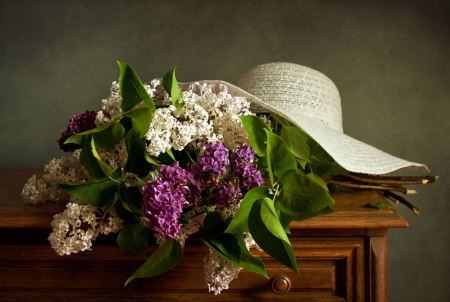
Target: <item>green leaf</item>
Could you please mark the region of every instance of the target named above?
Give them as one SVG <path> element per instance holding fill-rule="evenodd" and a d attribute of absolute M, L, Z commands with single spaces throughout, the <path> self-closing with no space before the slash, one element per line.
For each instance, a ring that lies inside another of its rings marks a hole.
<path fill-rule="evenodd" d="M 283 126 L 293 126 L 293 125 L 290 121 L 283 117 L 277 114 L 273 113 L 271 113 L 271 117 L 275 123 L 275 125 L 277 128 L 281 128 Z M 281 130 L 280 131 L 281 133 Z"/>
<path fill-rule="evenodd" d="M 236 265 L 259 274 L 267 278 L 268 276 L 263 263 L 260 259 L 255 257 L 247 250 L 242 233 L 235 236 L 223 232 L 227 227 L 226 223 L 222 218 L 219 212 L 212 212 L 205 217 L 204 228 L 205 232 L 201 238 L 202 242 L 224 259 Z"/>
<path fill-rule="evenodd" d="M 119 196 L 117 192 L 116 191 L 113 197 L 114 198 L 109 198 L 107 201 L 104 206 L 103 213 L 104 211 L 103 219 L 105 219 L 109 211 L 116 203 L 119 199 Z"/>
<path fill-rule="evenodd" d="M 266 169 L 268 168 L 267 157 L 268 156 L 263 156 L 258 158 L 256 163 L 259 170 Z"/>
<path fill-rule="evenodd" d="M 285 213 L 281 211 L 280 211 L 278 215 L 279 217 L 280 222 L 286 234 L 290 234 L 290 224 L 292 221 L 293 220 L 292 217 Z"/>
<path fill-rule="evenodd" d="M 133 211 L 127 203 L 122 200 L 121 199 L 121 204 L 124 209 L 129 212 L 134 214 Z M 128 219 L 127 219 L 126 221 L 132 221 Z"/>
<path fill-rule="evenodd" d="M 241 235 L 236 235 L 240 249 L 240 259 L 239 263 L 233 263 L 243 268 L 261 275 L 268 279 L 269 278 L 263 263 L 262 260 L 252 255 L 247 248 L 245 244 L 244 237 Z"/>
<path fill-rule="evenodd" d="M 131 110 L 123 114 L 124 117 L 128 117 L 131 118 L 132 122 L 132 126 L 135 131 L 139 136 L 139 138 L 141 138 L 145 136 L 149 130 L 151 121 L 156 110 L 146 106 L 147 107 L 143 107 Z"/>
<path fill-rule="evenodd" d="M 308 143 L 310 144 L 310 148 L 312 148 L 313 152 L 311 152 L 311 156 L 317 160 L 321 162 L 327 162 L 332 163 L 335 161 L 334 160 L 322 147 L 322 146 L 315 142 L 315 141 L 311 139 Z"/>
<path fill-rule="evenodd" d="M 143 198 L 139 188 L 140 187 L 134 186 L 130 187 L 127 187 L 122 190 L 122 196 L 123 202 L 125 202 L 129 207 L 132 212 L 139 214 L 143 216 L 144 214 L 141 207 L 142 200 Z"/>
<path fill-rule="evenodd" d="M 276 260 L 290 268 L 294 271 L 298 273 L 295 254 L 286 234 L 279 220 L 271 201 L 266 198 L 255 201 L 250 212 L 248 223 L 250 232 L 256 243 L 268 254 Z"/>
<path fill-rule="evenodd" d="M 251 115 L 246 115 L 244 116 L 240 116 L 243 125 L 248 135 L 250 140 L 251 146 L 255 151 L 257 155 L 261 157 L 266 154 L 266 146 L 267 136 L 266 131 L 270 132 L 268 127 L 259 117 Z"/>
<path fill-rule="evenodd" d="M 83 168 L 85 174 L 90 181 L 97 181 L 104 178 L 108 176 L 101 167 L 97 158 L 94 154 L 92 144 L 92 136 L 88 135 L 84 142 L 84 144 L 80 154 L 79 161 Z M 96 153 L 98 156 L 97 152 Z"/>
<path fill-rule="evenodd" d="M 287 242 L 290 242 L 279 220 L 279 217 L 273 203 L 273 201 L 268 198 L 263 198 L 262 201 L 260 213 L 261 214 L 261 218 L 264 224 L 271 233 L 278 238 Z"/>
<path fill-rule="evenodd" d="M 294 170 L 290 170 L 285 173 L 280 181 L 282 188 L 280 195 L 276 199 L 277 204 L 282 211 L 293 216 L 297 216 L 317 212 L 334 203 L 332 198 L 327 191 L 318 184 L 310 179 L 309 177 L 303 175 Z"/>
<path fill-rule="evenodd" d="M 188 160 L 189 163 L 194 164 L 196 163 L 199 150 L 198 149 L 194 150 L 188 150 L 184 149 L 181 154 L 180 157 L 185 156 Z"/>
<path fill-rule="evenodd" d="M 110 178 L 119 182 L 121 181 L 122 173 L 122 169 L 121 167 L 117 167 L 112 173 L 110 176 Z"/>
<path fill-rule="evenodd" d="M 172 105 L 176 107 L 178 111 L 181 107 L 181 105 L 178 101 L 179 98 L 181 94 L 181 91 L 178 85 L 178 83 L 176 77 L 176 68 L 178 67 L 174 68 L 168 72 L 166 74 L 163 78 L 163 85 L 166 91 L 170 96 L 172 100 Z"/>
<path fill-rule="evenodd" d="M 148 243 L 150 235 L 149 229 L 145 226 L 138 223 L 129 224 L 124 228 L 119 233 L 116 241 L 120 248 L 127 252 L 141 257 L 145 259 L 147 258 L 146 253 Z"/>
<path fill-rule="evenodd" d="M 157 158 L 159 162 L 160 162 L 167 165 L 173 164 L 176 160 L 174 156 L 172 151 L 169 149 L 165 151 L 167 152 L 161 153 L 159 154 Z"/>
<path fill-rule="evenodd" d="M 252 207 L 253 203 L 257 200 L 266 197 L 269 193 L 269 188 L 265 186 L 256 187 L 247 192 L 244 197 L 240 205 L 239 209 L 231 221 L 228 228 L 223 232 L 233 234 L 243 234 L 244 232 L 248 232 L 248 216 Z"/>
<path fill-rule="evenodd" d="M 109 177 L 112 173 L 113 172 L 111 167 L 109 165 L 102 161 L 102 160 L 96 149 L 96 146 L 94 137 L 92 137 L 91 142 L 91 150 L 93 155 L 96 159 L 100 167 L 105 175 Z"/>
<path fill-rule="evenodd" d="M 90 130 L 77 134 L 73 135 L 67 139 L 65 143 L 75 143 L 79 145 L 84 145 L 84 142 L 88 135 L 92 135 L 95 140 L 96 144 L 96 148 L 101 149 L 106 149 L 112 147 L 118 143 L 123 137 L 125 133 L 125 130 L 119 120 L 113 122 L 102 125 Z"/>
<path fill-rule="evenodd" d="M 120 92 L 122 99 L 121 108 L 123 112 L 129 111 L 139 103 L 142 101 L 154 112 L 155 110 L 155 106 L 147 91 L 136 73 L 132 67 L 127 64 L 123 62 L 117 61 L 120 69 L 119 82 Z"/>
<path fill-rule="evenodd" d="M 124 115 L 119 115 L 114 117 L 114 120 L 120 120 L 121 125 L 124 127 L 125 131 L 125 133 L 128 133 L 133 127 L 133 125 L 131 117 L 123 116 Z"/>
<path fill-rule="evenodd" d="M 203 223 L 203 227 L 204 233 L 213 233 L 218 231 L 222 231 L 226 229 L 226 224 L 221 215 L 219 212 L 210 212 L 205 218 Z"/>
<path fill-rule="evenodd" d="M 166 152 L 175 163 L 176 159 L 171 149 L 168 149 Z"/>
<path fill-rule="evenodd" d="M 297 162 L 299 163 L 303 170 L 305 169 L 306 165 L 309 161 L 298 158 L 296 158 Z"/>
<path fill-rule="evenodd" d="M 312 173 L 318 175 L 318 176 L 322 176 L 326 174 L 329 174 L 329 172 L 335 165 L 334 163 L 326 162 L 314 162 L 309 165 L 309 166 Z"/>
<path fill-rule="evenodd" d="M 333 213 L 334 211 L 330 206 L 326 206 L 325 208 L 319 211 L 312 213 L 308 213 L 295 216 L 293 216 L 286 214 L 290 219 L 296 221 L 300 221 L 305 220 L 310 218 L 327 214 Z"/>
<path fill-rule="evenodd" d="M 114 181 L 119 182 L 122 175 L 122 171 L 120 167 L 113 171 L 111 167 L 101 159 L 96 149 L 94 138 L 90 135 L 85 139 L 85 144 L 80 155 L 80 162 L 83 166 L 85 174 L 87 175 L 89 180 L 95 182 L 107 177 Z"/>
<path fill-rule="evenodd" d="M 210 212 L 205 218 L 203 224 L 204 232 L 201 238 L 202 242 L 206 245 L 234 263 L 239 263 L 240 255 L 240 248 L 237 241 L 237 238 L 230 234 L 222 233 L 227 227 L 225 222 L 219 212 Z"/>
<path fill-rule="evenodd" d="M 275 178 L 279 181 L 284 173 L 289 170 L 297 168 L 296 160 L 294 156 L 288 149 L 281 138 L 275 134 L 271 132 L 266 130 L 267 136 L 267 158 L 269 174 L 270 179 L 273 186 Z"/>
<path fill-rule="evenodd" d="M 133 173 L 141 177 L 147 176 L 157 162 L 149 157 L 146 151 L 146 145 L 145 138 L 139 138 L 139 134 L 133 129 L 127 133 L 125 139 L 125 143 L 128 155 L 127 162 L 125 168 L 126 171 Z"/>
<path fill-rule="evenodd" d="M 352 192 L 355 191 L 351 188 L 341 186 L 330 184 L 327 186 L 329 187 L 329 191 L 334 192 Z"/>
<path fill-rule="evenodd" d="M 182 259 L 183 251 L 180 245 L 176 240 L 169 238 L 148 258 L 146 262 L 133 273 L 128 279 L 125 284 L 126 285 L 134 279 L 137 278 L 143 278 L 152 277 L 163 273 L 177 265 Z"/>
<path fill-rule="evenodd" d="M 362 206 L 362 207 L 378 209 L 385 209 L 389 208 L 388 203 L 385 201 L 381 201 L 383 202 L 373 203 L 367 203 Z"/>
<path fill-rule="evenodd" d="M 130 222 L 136 222 L 140 216 L 132 211 L 132 210 L 128 204 L 122 201 L 118 202 L 117 202 L 115 206 L 116 214 L 118 217 L 125 221 Z"/>
<path fill-rule="evenodd" d="M 323 179 L 323 178 L 315 174 L 309 173 L 311 174 L 307 174 L 307 177 L 311 179 L 311 180 L 319 185 L 324 189 L 327 191 L 328 191 L 328 188 L 326 183 Z"/>
<path fill-rule="evenodd" d="M 280 135 L 286 146 L 294 156 L 305 161 L 309 162 L 310 152 L 310 148 L 308 144 L 309 136 L 304 132 L 300 128 L 292 126 L 283 126 L 281 130 L 281 135 Z"/>
<path fill-rule="evenodd" d="M 332 167 L 328 170 L 326 174 L 333 175 L 344 175 L 348 173 L 349 172 L 340 166 L 336 164 L 336 165 Z"/>
<path fill-rule="evenodd" d="M 116 190 L 117 184 L 116 182 L 108 178 L 106 178 L 98 182 L 85 182 L 79 183 L 61 184 L 57 184 L 57 187 L 67 192 L 75 197 L 92 205 L 99 207 L 104 206 L 107 202 L 109 198 L 113 198 Z"/>

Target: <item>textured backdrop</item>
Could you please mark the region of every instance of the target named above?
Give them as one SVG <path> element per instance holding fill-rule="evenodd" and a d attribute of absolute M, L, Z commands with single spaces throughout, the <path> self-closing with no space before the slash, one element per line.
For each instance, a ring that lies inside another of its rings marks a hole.
<path fill-rule="evenodd" d="M 344 118 L 344 131 L 351 136 L 401 158 L 427 164 L 433 174 L 441 175 L 437 184 L 417 188 L 420 193 L 409 200 L 421 208 L 421 215 L 415 216 L 402 206 L 399 211 L 410 221 L 410 229 L 390 230 L 389 279 L 391 301 L 450 301 L 450 263 L 448 259 L 450 247 L 450 221 L 447 217 L 450 209 L 450 135 L 450 50 L 450 6 L 448 1 L 280 1 L 229 1 L 46 1 L 0 0 L 0 168 L 41 168 L 50 158 L 62 156 L 56 142 L 73 114 L 99 108 L 101 99 L 107 96 L 110 85 L 118 76 L 117 59 L 133 65 L 144 81 L 163 76 L 166 71 L 178 65 L 178 77 L 180 81 L 219 79 L 235 83 L 245 71 L 258 64 L 275 61 L 298 63 L 321 71 L 334 81 L 341 93 Z"/>

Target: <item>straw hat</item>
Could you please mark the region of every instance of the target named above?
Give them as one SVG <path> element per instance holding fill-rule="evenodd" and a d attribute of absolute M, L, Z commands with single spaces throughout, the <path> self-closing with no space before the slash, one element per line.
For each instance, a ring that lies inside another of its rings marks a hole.
<path fill-rule="evenodd" d="M 385 174 L 400 170 L 413 170 L 430 173 L 426 165 L 407 161 L 388 154 L 369 145 L 352 138 L 343 133 L 341 103 L 338 90 L 332 81 L 323 74 L 310 68 L 291 63 L 269 63 L 255 67 L 242 76 L 237 85 L 242 88 L 220 81 L 207 81 L 224 84 L 228 87 L 229 91 L 243 96 L 253 103 L 252 107 L 253 111 L 259 111 L 263 108 L 278 114 L 287 119 L 302 129 L 324 148 L 335 161 L 348 171 L 378 175 Z"/>

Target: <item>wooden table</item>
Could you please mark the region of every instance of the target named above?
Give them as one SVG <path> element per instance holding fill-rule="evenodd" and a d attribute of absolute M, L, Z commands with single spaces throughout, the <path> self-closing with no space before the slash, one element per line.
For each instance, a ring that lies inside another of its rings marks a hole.
<path fill-rule="evenodd" d="M 274 301 L 387 301 L 387 276 L 388 228 L 408 228 L 408 222 L 394 209 L 375 210 L 361 207 L 364 203 L 380 201 L 378 196 L 370 191 L 359 191 L 333 194 L 336 203 L 333 207 L 335 213 L 292 224 L 290 238 L 298 261 L 299 275 L 293 272 L 274 261 L 264 253 L 252 250 L 254 254 L 262 258 L 265 263 L 270 279 L 243 270 L 230 285 L 230 289 L 217 296 L 205 289 L 203 278 L 203 261 L 208 249 L 195 237 L 187 241 L 182 262 L 178 266 L 161 276 L 135 281 L 125 288 L 123 283 L 142 262 L 140 258 L 125 253 L 116 245 L 114 236 L 101 237 L 95 241 L 92 250 L 68 256 L 58 256 L 53 250 L 47 240 L 53 215 L 64 211 L 64 206 L 56 204 L 24 205 L 19 195 L 25 181 L 34 174 L 40 174 L 40 170 L 0 170 L 0 301 L 139 301 L 164 300 L 191 301 L 252 301 L 259 300 Z"/>

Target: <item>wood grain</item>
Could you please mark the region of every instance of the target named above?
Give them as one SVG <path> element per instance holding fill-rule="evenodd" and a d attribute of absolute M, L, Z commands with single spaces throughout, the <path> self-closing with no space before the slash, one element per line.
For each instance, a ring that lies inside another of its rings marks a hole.
<path fill-rule="evenodd" d="M 24 205 L 20 193 L 27 179 L 34 174 L 40 174 L 41 170 L 0 170 L 0 301 L 120 301 L 159 301 L 163 300 L 184 301 L 309 301 L 387 301 L 387 245 L 388 227 L 408 227 L 407 221 L 393 208 L 381 210 L 360 207 L 365 203 L 381 201 L 378 195 L 370 191 L 357 191 L 350 193 L 333 193 L 335 213 L 291 224 L 290 240 L 295 252 L 299 270 L 297 274 L 278 263 L 265 253 L 252 249 L 252 253 L 263 260 L 269 275 L 269 279 L 243 269 L 239 275 L 219 297 L 208 292 L 203 282 L 203 259 L 209 251 L 200 241 L 198 235 L 188 240 L 184 252 L 183 260 L 173 269 L 161 276 L 134 281 L 127 287 L 123 286 L 126 279 L 143 263 L 143 259 L 123 252 L 115 243 L 115 235 L 101 237 L 94 242 L 92 250 L 68 256 L 58 256 L 50 247 L 47 238 L 51 230 L 50 225 L 54 215 L 63 211 L 65 206 L 61 204 L 51 203 L 40 205 Z M 276 275 L 289 278 L 291 288 L 286 294 L 276 294 L 271 286 Z M 156 247 L 149 247 L 148 254 L 152 253 Z"/>
<path fill-rule="evenodd" d="M 403 228 L 408 227 L 408 222 L 393 208 L 379 210 L 361 207 L 366 203 L 381 201 L 380 197 L 372 191 L 356 191 L 349 193 L 332 193 L 335 203 L 332 207 L 335 212 L 330 214 L 312 218 L 304 221 L 292 223 L 292 229 L 343 229 L 348 228 L 352 229 L 357 228 Z M 43 173 L 39 170 L 12 170 L 0 170 L 0 228 L 49 228 L 53 215 L 64 211 L 64 205 L 52 203 L 37 205 L 24 205 L 20 193 L 27 179 L 34 175 L 40 175 Z"/>

